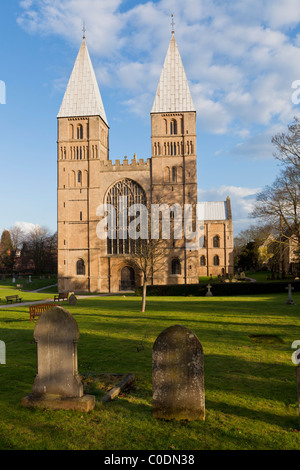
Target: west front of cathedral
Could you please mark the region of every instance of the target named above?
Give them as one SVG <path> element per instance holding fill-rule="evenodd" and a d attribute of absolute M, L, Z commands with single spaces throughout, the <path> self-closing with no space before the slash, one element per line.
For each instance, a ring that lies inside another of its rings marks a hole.
<path fill-rule="evenodd" d="M 166 204 L 170 207 L 177 203 L 181 207 L 191 205 L 195 219 L 197 200 L 197 157 L 196 114 L 187 79 L 174 34 L 171 39 L 151 112 L 151 157 L 146 160 L 134 158 L 130 161 L 126 158 L 112 162 L 109 155 L 109 128 L 102 100 L 86 43 L 84 38 L 69 81 L 58 116 L 58 291 L 115 293 L 133 289 L 143 283 L 143 274 L 133 255 L 137 242 L 120 236 L 118 222 L 114 232 L 114 237 L 100 238 L 97 232 L 99 221 L 99 205 L 110 204 L 118 210 L 120 198 L 125 197 L 129 205 L 134 204 Z M 190 249 L 184 236 L 180 239 L 173 238 L 166 244 L 163 257 L 158 261 L 160 268 L 153 271 L 148 283 L 154 285 L 183 284 L 194 284 L 199 282 L 199 276 L 233 275 L 233 228 L 230 199 L 228 197 L 224 202 L 202 202 L 202 242 L 198 249 Z"/>

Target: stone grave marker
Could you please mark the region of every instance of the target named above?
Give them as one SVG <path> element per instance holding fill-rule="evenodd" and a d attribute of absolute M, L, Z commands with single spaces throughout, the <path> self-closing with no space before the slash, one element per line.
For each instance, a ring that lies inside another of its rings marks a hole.
<path fill-rule="evenodd" d="M 288 298 L 286 302 L 286 304 L 291 305 L 295 305 L 295 303 L 292 298 L 292 290 L 294 290 L 294 286 L 293 288 L 291 284 L 288 284 L 288 287 L 286 287 L 286 290 L 288 290 Z"/>
<path fill-rule="evenodd" d="M 69 303 L 69 305 L 76 305 L 77 303 L 77 297 L 73 294 L 72 293 L 69 297 L 68 301 Z"/>
<path fill-rule="evenodd" d="M 73 316 L 66 310 L 60 307 L 52 307 L 43 313 L 36 324 L 34 331 L 34 338 L 37 345 L 37 372 L 31 394 L 23 398 L 21 402 L 23 406 L 32 407 L 38 407 L 54 409 L 62 409 L 83 411 L 89 411 L 93 409 L 95 405 L 95 397 L 91 395 L 84 395 L 82 382 L 78 373 L 77 348 L 77 344 L 79 336 L 79 331 L 78 326 Z"/>
<path fill-rule="evenodd" d="M 205 401 L 204 378 L 204 359 L 202 346 L 197 336 L 190 330 L 180 325 L 176 325 L 166 329 L 159 335 L 154 344 L 152 356 L 152 395 L 153 417 L 168 420 L 174 419 L 179 420 L 205 420 Z"/>
<path fill-rule="evenodd" d="M 212 292 L 211 291 L 212 286 L 209 284 L 207 286 L 208 291 L 207 289 L 206 297 L 207 296 L 213 296 Z"/>

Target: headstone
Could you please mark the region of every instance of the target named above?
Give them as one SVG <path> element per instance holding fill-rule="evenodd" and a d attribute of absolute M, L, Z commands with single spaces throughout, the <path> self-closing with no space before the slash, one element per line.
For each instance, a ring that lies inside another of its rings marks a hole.
<path fill-rule="evenodd" d="M 73 294 L 72 293 L 69 297 L 68 301 L 69 303 L 69 305 L 76 305 L 77 303 L 77 299 L 75 295 Z"/>
<path fill-rule="evenodd" d="M 12 283 L 15 283 L 16 281 L 15 277 L 12 278 Z"/>
<path fill-rule="evenodd" d="M 22 399 L 21 404 L 28 407 L 38 407 L 54 409 L 71 409 L 81 411 L 89 411 L 93 409 L 95 405 L 95 397 L 90 395 L 83 395 L 83 385 L 80 377 L 78 373 L 77 358 L 77 344 L 79 336 L 79 331 L 77 323 L 71 314 L 66 310 L 60 307 L 52 307 L 41 315 L 34 329 L 34 338 L 37 345 L 37 372 L 31 394 Z"/>
<path fill-rule="evenodd" d="M 245 272 L 241 272 L 240 274 L 240 278 L 243 279 L 245 279 L 246 275 L 245 277 Z"/>
<path fill-rule="evenodd" d="M 198 338 L 191 330 L 179 325 L 175 325 L 166 329 L 159 335 L 154 344 L 152 356 L 152 395 L 153 417 L 168 420 L 172 419 L 181 420 L 205 420 L 205 401 L 204 378 L 204 359 L 202 346 Z"/>
<path fill-rule="evenodd" d="M 206 297 L 207 296 L 213 296 L 212 292 L 211 291 L 212 286 L 209 284 L 207 286 L 208 291 L 207 289 Z"/>
<path fill-rule="evenodd" d="M 29 275 L 29 279 L 28 280 L 30 284 L 32 282 L 31 277 L 31 275 Z"/>
<path fill-rule="evenodd" d="M 286 290 L 288 290 L 288 301 L 287 299 L 286 304 L 291 305 L 295 305 L 295 303 L 292 298 L 292 290 L 294 290 L 294 286 L 293 288 L 291 284 L 288 284 L 288 287 L 286 287 Z"/>

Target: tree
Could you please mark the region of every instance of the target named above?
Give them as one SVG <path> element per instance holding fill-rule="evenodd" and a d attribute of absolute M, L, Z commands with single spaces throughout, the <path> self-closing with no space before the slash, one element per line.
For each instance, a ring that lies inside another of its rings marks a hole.
<path fill-rule="evenodd" d="M 10 233 L 8 230 L 4 230 L 1 237 L 0 248 L 0 261 L 2 268 L 4 272 L 11 272 L 13 269 L 14 262 L 15 256 L 15 252 L 11 238 Z"/>
<path fill-rule="evenodd" d="M 43 274 L 47 272 L 51 272 L 56 271 L 57 243 L 57 234 L 51 235 L 49 231 L 46 227 L 35 226 L 27 235 L 25 239 L 26 252 L 28 258 L 30 258 L 33 260 L 35 267 L 35 272 L 38 274 Z"/>

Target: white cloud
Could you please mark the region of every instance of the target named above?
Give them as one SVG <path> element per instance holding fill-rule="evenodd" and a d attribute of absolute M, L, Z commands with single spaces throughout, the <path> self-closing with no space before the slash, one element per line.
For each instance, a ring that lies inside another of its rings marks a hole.
<path fill-rule="evenodd" d="M 20 229 L 26 234 L 30 233 L 33 229 L 40 227 L 38 224 L 34 224 L 29 222 L 15 222 L 14 225 L 14 227 L 16 227 Z"/>
<path fill-rule="evenodd" d="M 248 227 L 251 223 L 250 214 L 252 212 L 256 197 L 256 196 L 263 188 L 253 188 L 230 186 L 224 185 L 218 188 L 212 188 L 208 190 L 198 190 L 198 199 L 201 201 L 225 201 L 228 195 L 230 197 L 234 224 L 234 228 L 235 236 L 240 231 Z"/>

